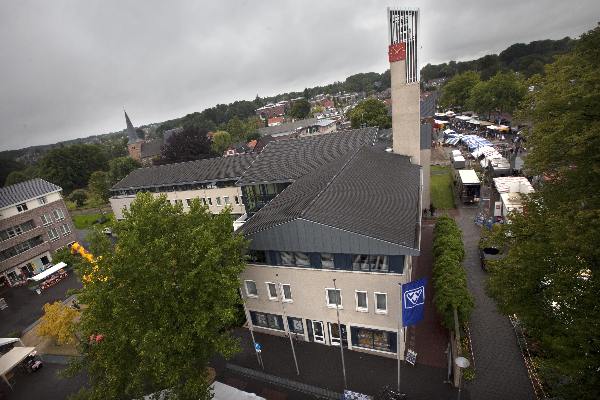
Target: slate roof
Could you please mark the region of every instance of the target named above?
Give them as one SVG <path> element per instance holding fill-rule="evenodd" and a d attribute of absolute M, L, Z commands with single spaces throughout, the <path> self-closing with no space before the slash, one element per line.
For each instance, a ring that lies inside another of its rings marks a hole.
<path fill-rule="evenodd" d="M 245 185 L 257 183 L 276 182 L 291 182 L 346 154 L 355 152 L 366 144 L 373 144 L 377 135 L 377 128 L 364 128 L 352 130 L 340 131 L 317 136 L 270 141 L 245 172 L 237 183 L 239 185 Z"/>
<path fill-rule="evenodd" d="M 290 133 L 301 127 L 307 127 L 316 125 L 319 120 L 316 118 L 310 118 L 306 119 L 300 120 L 288 123 L 284 123 L 280 125 L 259 128 L 258 132 L 263 136 L 266 135 L 278 135 L 286 133 Z"/>
<path fill-rule="evenodd" d="M 22 182 L 12 185 L 0 188 L 0 208 L 4 208 L 12 205 L 19 204 L 32 199 L 57 191 L 62 191 L 62 188 L 54 184 L 39 178 L 34 179 Z"/>
<path fill-rule="evenodd" d="M 111 190 L 132 189 L 155 187 L 169 185 L 178 185 L 217 181 L 224 180 L 235 180 L 239 178 L 254 158 L 254 154 L 244 154 L 226 157 L 221 157 L 177 163 L 163 165 L 136 169 L 112 187 Z"/>
<path fill-rule="evenodd" d="M 418 249 L 418 237 L 420 182 L 420 166 L 411 164 L 408 157 L 385 152 L 377 146 L 363 146 L 358 152 L 347 154 L 331 162 L 322 168 L 297 180 L 249 219 L 240 229 L 243 234 L 249 236 L 272 227 L 298 219 L 306 220 L 411 248 Z"/>

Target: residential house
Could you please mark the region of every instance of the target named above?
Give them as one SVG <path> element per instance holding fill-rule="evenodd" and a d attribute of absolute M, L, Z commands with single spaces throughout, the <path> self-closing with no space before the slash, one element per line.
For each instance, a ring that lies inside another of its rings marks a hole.
<path fill-rule="evenodd" d="M 285 115 L 289 109 L 290 103 L 289 101 L 281 101 L 275 104 L 273 103 L 266 104 L 265 106 L 258 108 L 255 112 L 257 116 L 264 120 L 274 117 Z"/>
<path fill-rule="evenodd" d="M 27 181 L 0 188 L 0 285 L 5 284 L 12 286 L 46 269 L 51 265 L 53 252 L 62 247 L 75 241 L 73 223 L 67 209 L 61 193 L 63 188 L 42 179 L 33 179 Z"/>
<path fill-rule="evenodd" d="M 213 213 L 219 213 L 225 206 L 230 206 L 232 215 L 238 217 L 246 212 L 241 197 L 241 189 L 234 185 L 254 158 L 254 154 L 243 154 L 227 157 L 221 157 L 141 168 L 133 171 L 111 188 L 110 205 L 117 219 L 123 219 L 123 210 L 129 208 L 138 192 L 149 192 L 157 196 L 163 194 L 174 204 L 179 203 L 183 205 L 184 209 L 188 209 L 193 199 L 198 198 Z"/>
<path fill-rule="evenodd" d="M 259 128 L 258 132 L 262 136 L 270 135 L 274 137 L 285 136 L 305 136 L 313 134 L 318 134 L 334 132 L 337 129 L 335 120 L 326 119 L 308 118 L 309 119 L 297 120 L 292 122 L 280 124 L 280 125 Z"/>

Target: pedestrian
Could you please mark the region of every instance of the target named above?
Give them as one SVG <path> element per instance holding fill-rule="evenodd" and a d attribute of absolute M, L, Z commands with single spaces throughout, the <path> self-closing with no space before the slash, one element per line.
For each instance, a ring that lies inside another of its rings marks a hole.
<path fill-rule="evenodd" d="M 426 208 L 423 210 L 423 216 L 426 217 L 429 210 Z"/>
<path fill-rule="evenodd" d="M 433 204 L 431 202 L 430 207 L 430 212 L 432 217 L 435 217 L 435 210 L 436 210 Z"/>

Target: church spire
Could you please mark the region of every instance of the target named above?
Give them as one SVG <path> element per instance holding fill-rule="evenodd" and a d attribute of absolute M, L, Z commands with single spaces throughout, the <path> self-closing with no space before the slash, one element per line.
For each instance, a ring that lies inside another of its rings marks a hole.
<path fill-rule="evenodd" d="M 130 120 L 125 110 L 124 111 L 127 128 L 126 128 L 128 140 L 128 144 L 131 144 L 136 142 L 140 140 L 137 135 L 137 133 Z"/>

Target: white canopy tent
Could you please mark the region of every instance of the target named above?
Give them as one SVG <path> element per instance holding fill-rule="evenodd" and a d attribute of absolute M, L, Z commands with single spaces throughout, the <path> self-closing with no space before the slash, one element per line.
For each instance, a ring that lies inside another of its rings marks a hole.
<path fill-rule="evenodd" d="M 456 118 L 463 121 L 468 121 L 472 119 L 472 117 L 464 115 L 459 115 L 454 118 Z"/>
<path fill-rule="evenodd" d="M 61 269 L 66 268 L 67 264 L 63 262 L 61 262 L 51 267 L 44 271 L 39 274 L 35 275 L 28 279 L 38 282 L 57 272 Z"/>
<path fill-rule="evenodd" d="M 22 345 L 21 339 L 17 338 L 0 338 L 0 347 L 5 345 L 18 342 Z"/>
<path fill-rule="evenodd" d="M 449 128 L 445 130 L 442 132 L 445 134 L 453 133 L 457 133 L 455 131 Z"/>
<path fill-rule="evenodd" d="M 15 367 L 26 358 L 29 354 L 35 350 L 35 347 L 15 347 L 7 353 L 0 357 L 0 375 L 9 386 L 12 390 L 12 386 L 9 381 L 6 375 Z"/>

